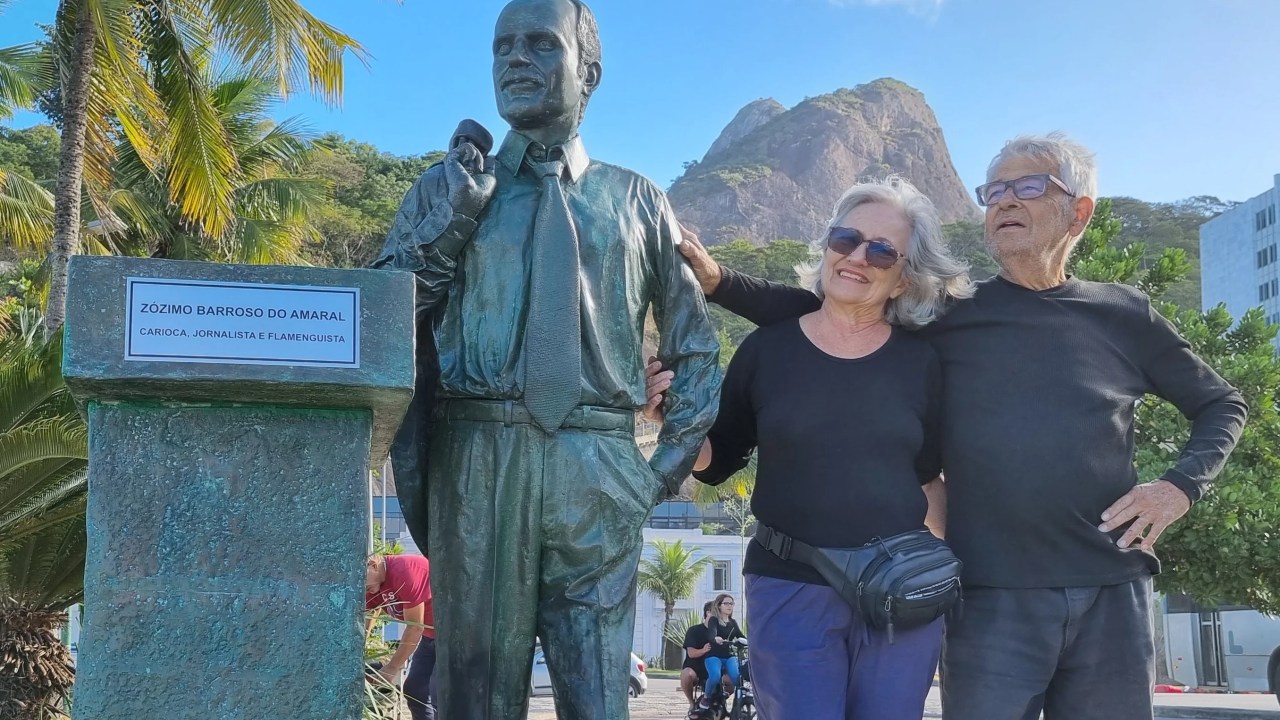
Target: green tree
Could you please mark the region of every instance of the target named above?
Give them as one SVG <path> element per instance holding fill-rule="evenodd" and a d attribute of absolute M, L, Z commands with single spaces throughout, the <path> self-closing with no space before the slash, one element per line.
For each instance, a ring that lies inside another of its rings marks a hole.
<path fill-rule="evenodd" d="M 670 543 L 660 540 L 655 540 L 650 543 L 655 552 L 653 558 L 640 560 L 637 578 L 638 589 L 655 595 L 664 602 L 664 635 L 671 624 L 676 602 L 692 595 L 698 581 L 713 563 L 709 557 L 694 558 L 694 553 L 701 549 L 695 546 L 686 548 L 680 540 Z M 673 667 L 679 662 L 679 648 L 668 644 L 666 648 L 664 666 Z"/>
<path fill-rule="evenodd" d="M 11 333 L 0 339 L 0 717 L 22 720 L 36 720 L 57 712 L 66 700 L 75 675 L 71 660 L 56 631 L 67 621 L 65 609 L 82 598 L 85 561 L 85 516 L 87 459 L 87 433 L 61 378 L 61 334 L 44 343 L 42 336 Z"/>
<path fill-rule="evenodd" d="M 221 239 L 235 221 L 238 167 L 232 141 L 219 121 L 212 99 L 204 91 L 209 70 L 214 64 L 244 69 L 256 77 L 272 77 L 284 96 L 303 86 L 328 101 L 336 102 L 341 98 L 344 54 L 351 51 L 363 60 L 363 50 L 353 39 L 313 16 L 296 0 L 61 0 L 50 45 L 59 67 L 62 129 L 61 155 L 55 193 L 54 235 L 49 259 L 51 282 L 45 321 L 49 333 L 62 325 L 65 310 L 67 262 L 80 248 L 80 217 L 82 185 L 96 198 L 109 186 L 116 138 L 123 136 L 153 172 L 165 158 L 164 184 L 184 220 Z"/>
<path fill-rule="evenodd" d="M 332 197 L 318 209 L 312 218 L 319 235 L 317 241 L 308 248 L 308 258 L 316 264 L 339 267 L 362 267 L 372 261 L 382 246 L 400 203 L 414 181 L 443 157 L 443 152 L 432 152 L 425 155 L 401 157 L 380 151 L 371 145 L 346 139 L 334 132 L 319 138 L 315 144 L 317 150 L 308 157 L 299 170 L 301 176 L 323 179 L 333 185 Z"/>
<path fill-rule="evenodd" d="M 721 264 L 741 272 L 772 281 L 792 285 L 799 285 L 795 267 L 808 261 L 811 257 L 811 251 L 806 244 L 792 240 L 777 240 L 759 247 L 746 240 L 740 239 L 721 245 L 710 247 L 707 251 Z M 754 324 L 715 305 L 709 307 L 711 319 L 716 327 L 721 346 L 721 364 L 726 367 L 736 348 L 755 328 Z"/>
<path fill-rule="evenodd" d="M 0 127 L 0 167 L 9 172 L 15 172 L 41 183 L 50 183 L 56 178 L 60 141 L 57 131 L 52 125 L 42 124 L 25 129 L 17 130 Z"/>
<path fill-rule="evenodd" d="M 943 226 L 943 232 L 949 249 L 955 257 L 969 265 L 971 278 L 976 281 L 984 280 L 998 274 L 999 268 L 987 250 L 984 236 L 985 232 L 983 224 L 979 222 L 961 221 Z"/>
<path fill-rule="evenodd" d="M 1249 421 L 1232 456 L 1208 495 L 1162 535 L 1156 547 L 1164 567 L 1156 586 L 1165 593 L 1185 593 L 1205 604 L 1228 603 L 1248 605 L 1271 614 L 1280 614 L 1280 484 L 1274 481 L 1280 474 L 1280 416 L 1277 412 L 1276 393 L 1280 385 L 1280 365 L 1273 343 L 1278 327 L 1266 324 L 1261 310 L 1255 308 L 1234 322 L 1221 305 L 1206 312 L 1182 310 L 1160 298 L 1189 272 L 1190 265 L 1182 248 L 1165 248 L 1151 263 L 1142 244 L 1114 245 L 1124 228 L 1108 200 L 1102 200 L 1096 217 L 1073 255 L 1071 271 L 1083 279 L 1131 283 L 1144 291 L 1203 359 L 1242 393 L 1251 408 Z M 1137 443 L 1136 462 L 1142 481 L 1154 480 L 1175 462 L 1191 425 L 1169 402 L 1148 397 L 1138 405 L 1135 432 Z"/>

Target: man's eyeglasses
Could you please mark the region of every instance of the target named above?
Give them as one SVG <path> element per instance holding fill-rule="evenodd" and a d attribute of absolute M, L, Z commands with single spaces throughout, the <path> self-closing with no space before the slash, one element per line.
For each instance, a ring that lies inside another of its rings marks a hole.
<path fill-rule="evenodd" d="M 977 187 L 976 192 L 978 204 L 984 207 L 989 207 L 999 202 L 1007 191 L 1012 189 L 1015 197 L 1021 200 L 1028 200 L 1041 197 L 1045 194 L 1050 183 L 1057 185 L 1068 197 L 1075 197 L 1075 193 L 1061 180 L 1051 174 L 1034 174 L 1007 181 L 995 181 Z"/>
<path fill-rule="evenodd" d="M 836 226 L 830 229 L 827 238 L 827 247 L 834 252 L 847 256 L 856 251 L 861 245 L 866 244 L 866 260 L 867 264 L 878 269 L 887 270 L 891 268 L 904 256 L 898 250 L 888 243 L 880 240 L 867 240 L 860 230 Z"/>

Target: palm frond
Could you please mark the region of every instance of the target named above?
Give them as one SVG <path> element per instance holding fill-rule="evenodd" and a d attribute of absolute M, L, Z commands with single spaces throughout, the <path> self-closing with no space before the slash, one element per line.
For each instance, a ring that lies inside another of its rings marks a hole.
<path fill-rule="evenodd" d="M 226 262 L 250 264 L 301 264 L 303 260 L 300 253 L 306 234 L 306 228 L 295 223 L 241 217 L 236 221 L 234 229 L 224 241 Z"/>
<path fill-rule="evenodd" d="M 32 498 L 15 510 L 0 516 L 0 553 L 29 538 L 63 522 L 85 513 L 87 498 L 87 470 L 82 464 L 76 471 L 68 473 L 37 496 Z"/>
<path fill-rule="evenodd" d="M 165 142 L 166 178 L 171 200 L 185 219 L 198 224 L 212 237 L 220 237 L 232 223 L 232 194 L 238 169 L 234 152 L 229 138 L 208 92 L 210 59 L 208 46 L 195 45 L 187 35 L 193 31 L 186 19 L 174 13 L 156 11 L 147 33 L 155 86 L 168 115 L 168 135 Z"/>
<path fill-rule="evenodd" d="M 0 434 L 0 480 L 30 464 L 52 459 L 61 458 L 87 460 L 87 433 L 83 422 L 76 416 L 63 416 L 23 424 Z"/>
<path fill-rule="evenodd" d="M 282 177 L 273 177 L 248 183 L 237 189 L 236 196 L 237 213 L 242 217 L 257 220 L 264 220 L 292 224 L 302 224 L 326 200 L 329 190 L 327 182 L 322 179 Z"/>
<path fill-rule="evenodd" d="M 211 94 L 212 101 L 220 116 L 228 119 L 237 118 L 246 119 L 255 122 L 268 115 L 271 108 L 279 99 L 277 84 L 272 77 L 257 76 L 240 72 L 222 76 L 214 82 Z"/>
<path fill-rule="evenodd" d="M 0 170 L 0 239 L 7 240 L 13 247 L 22 250 L 46 251 L 53 234 L 54 199 L 52 194 L 36 182 L 17 173 L 6 173 Z"/>
<path fill-rule="evenodd" d="M 313 133 L 305 122 L 299 118 L 289 118 L 270 128 L 268 132 L 241 146 L 240 153 L 241 165 L 247 177 L 257 176 L 273 168 L 292 170 L 301 166 L 308 160 L 314 151 L 311 141 Z"/>
<path fill-rule="evenodd" d="M 80 600 L 83 595 L 83 574 L 85 562 L 86 529 L 82 509 L 79 516 L 67 517 L 0 550 L 0 596 L 15 600 L 30 608 L 61 610 Z"/>
<path fill-rule="evenodd" d="M 296 0 L 207 0 L 208 13 L 218 34 L 219 44 L 250 69 L 252 74 L 274 77 L 279 81 L 281 94 L 286 97 L 304 84 L 318 97 L 331 104 L 340 103 L 343 87 L 343 57 L 348 52 L 367 65 L 368 55 L 359 43 L 332 26 L 317 19 Z"/>
<path fill-rule="evenodd" d="M 15 511 L 61 476 L 84 466 L 85 461 L 79 459 L 58 457 L 30 463 L 0 479 L 0 518 Z"/>
<path fill-rule="evenodd" d="M 223 258 L 215 258 L 210 249 L 206 244 L 205 239 L 180 230 L 172 230 L 161 240 L 162 248 L 157 249 L 155 255 L 174 260 L 191 260 L 195 261 L 216 259 L 223 260 Z M 237 234 L 234 226 L 228 234 L 233 237 Z"/>
<path fill-rule="evenodd" d="M 35 42 L 0 48 L 0 120 L 10 118 L 15 109 L 31 107 L 39 93 L 53 85 L 55 76 L 52 56 Z"/>
<path fill-rule="evenodd" d="M 159 197 L 153 192 L 142 192 L 129 189 L 121 188 L 112 191 L 107 197 L 107 203 L 111 210 L 130 231 L 140 239 L 150 243 L 171 232 L 171 219 L 165 212 L 164 197 Z"/>
<path fill-rule="evenodd" d="M 55 336 L 49 343 L 25 345 L 15 341 L 12 349 L 3 354 L 5 362 L 0 368 L 0 434 L 16 428 L 39 408 L 54 403 L 59 393 L 65 393 L 65 384 L 61 375 L 61 360 L 62 344 L 60 336 Z"/>

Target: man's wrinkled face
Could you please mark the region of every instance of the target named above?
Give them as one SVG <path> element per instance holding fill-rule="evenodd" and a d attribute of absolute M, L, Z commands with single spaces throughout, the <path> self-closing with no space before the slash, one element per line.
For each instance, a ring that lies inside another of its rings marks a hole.
<path fill-rule="evenodd" d="M 1027 200 L 1018 199 L 1013 191 L 1006 191 L 999 201 L 985 209 L 985 238 L 988 249 L 997 258 L 1025 254 L 1048 254 L 1056 247 L 1071 242 L 1068 236 L 1075 216 L 1075 201 L 1058 187 L 1050 183 L 1043 196 Z M 1009 181 L 1034 174 L 1048 174 L 1057 175 L 1062 171 L 1053 161 L 1024 157 L 1011 157 L 1000 163 L 989 177 L 989 181 Z"/>
<path fill-rule="evenodd" d="M 565 122 L 576 127 L 580 107 L 584 99 L 584 81 L 579 71 L 579 52 L 576 36 L 577 11 L 573 4 L 564 0 L 515 0 L 504 9 L 498 20 L 493 46 L 493 78 L 499 113 L 516 130 L 542 128 Z"/>

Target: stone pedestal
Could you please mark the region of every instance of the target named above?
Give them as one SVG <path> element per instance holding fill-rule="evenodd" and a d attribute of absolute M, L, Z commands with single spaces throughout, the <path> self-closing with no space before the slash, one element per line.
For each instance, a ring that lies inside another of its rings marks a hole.
<path fill-rule="evenodd" d="M 234 266 L 122 258 L 75 257 L 71 269 L 63 373 L 88 418 L 90 454 L 85 606 L 74 708 L 75 720 L 276 720 L 357 719 L 363 702 L 363 568 L 369 534 L 367 468 L 383 457 L 413 391 L 413 276 L 399 272 Z"/>

